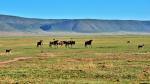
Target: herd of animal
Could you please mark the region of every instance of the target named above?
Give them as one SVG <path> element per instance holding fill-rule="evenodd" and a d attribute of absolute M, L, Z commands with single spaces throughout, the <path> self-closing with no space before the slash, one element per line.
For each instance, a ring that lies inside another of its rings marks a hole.
<path fill-rule="evenodd" d="M 64 44 L 66 48 L 69 47 L 73 48 L 71 47 L 76 44 L 76 42 L 71 40 L 72 41 L 63 41 L 55 40 L 54 38 L 54 41 L 50 41 L 49 43 L 49 47 L 53 47 L 54 46 L 56 48 L 58 48 L 58 46 L 63 46 Z M 92 41 L 94 40 L 87 40 L 89 41 L 85 41 L 84 46 L 86 47 L 90 46 L 88 47 L 92 47 Z M 37 42 L 37 47 L 41 47 L 43 44 L 43 40 L 39 40 L 41 41 Z M 144 47 L 144 44 L 139 44 L 138 46 L 138 50 L 139 49 Z M 132 42 L 128 41 L 127 41 L 128 44 Z"/>
<path fill-rule="evenodd" d="M 66 48 L 72 48 L 72 45 L 73 47 L 76 43 L 76 42 L 72 40 L 68 41 L 64 41 L 54 40 L 55 41 L 50 41 L 49 43 L 49 47 L 53 47 L 58 48 L 58 46 L 63 46 L 64 44 Z M 88 47 L 92 47 L 92 41 L 94 40 L 87 40 L 89 41 L 85 41 L 85 45 L 83 46 L 87 47 L 90 46 Z M 37 47 L 41 47 L 43 44 L 43 40 L 39 40 L 41 41 L 37 42 Z"/>
<path fill-rule="evenodd" d="M 68 41 L 61 41 L 53 39 L 55 41 L 50 41 L 49 43 L 49 47 L 53 48 L 51 47 L 58 48 L 58 46 L 63 46 L 63 45 L 67 48 L 72 48 L 72 45 L 73 47 L 76 43 L 76 42 L 72 40 Z M 84 46 L 86 47 L 90 46 L 88 47 L 92 48 L 92 44 L 93 40 L 89 40 L 84 42 Z M 43 43 L 43 40 L 39 40 L 41 41 L 38 41 L 36 47 L 42 47 Z M 139 49 L 144 47 L 144 44 L 140 44 L 136 47 Z M 10 53 L 12 50 L 13 49 L 6 49 L 6 53 Z M 132 43 L 129 41 L 127 41 L 127 44 Z"/>

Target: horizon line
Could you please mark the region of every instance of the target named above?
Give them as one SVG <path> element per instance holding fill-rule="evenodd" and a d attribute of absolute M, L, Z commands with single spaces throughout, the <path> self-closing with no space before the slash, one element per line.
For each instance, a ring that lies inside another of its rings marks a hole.
<path fill-rule="evenodd" d="M 47 18 L 33 17 L 24 16 L 16 15 L 4 14 L 0 14 L 0 16 L 7 16 L 16 17 L 30 19 L 35 19 L 48 20 L 123 20 L 136 21 L 150 21 L 149 19 L 110 19 L 106 18 L 108 19 L 104 18 Z"/>

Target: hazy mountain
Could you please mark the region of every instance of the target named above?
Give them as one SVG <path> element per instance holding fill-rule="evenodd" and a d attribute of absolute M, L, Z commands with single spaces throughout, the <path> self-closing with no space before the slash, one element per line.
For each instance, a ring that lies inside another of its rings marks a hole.
<path fill-rule="evenodd" d="M 32 33 L 42 33 L 49 32 L 47 33 L 54 32 L 68 32 L 85 33 L 103 33 L 108 32 L 106 33 L 117 32 L 143 32 L 150 33 L 150 21 L 146 21 L 128 20 L 105 20 L 87 19 L 42 19 L 28 18 L 18 17 L 16 16 L 0 15 L 0 32 L 15 32 Z"/>

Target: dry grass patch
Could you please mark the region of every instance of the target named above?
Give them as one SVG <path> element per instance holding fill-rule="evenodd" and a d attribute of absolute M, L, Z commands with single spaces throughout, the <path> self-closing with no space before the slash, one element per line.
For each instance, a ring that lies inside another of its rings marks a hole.
<path fill-rule="evenodd" d="M 92 62 L 97 60 L 94 58 L 68 58 L 63 60 L 66 62 L 70 62 L 74 63 L 79 62 Z"/>
<path fill-rule="evenodd" d="M 1 77 L 0 79 L 0 83 L 3 84 L 15 84 L 15 80 L 9 77 Z"/>
<path fill-rule="evenodd" d="M 103 60 L 121 60 L 129 62 L 142 61 L 146 61 L 147 60 L 148 62 L 148 58 L 150 61 L 150 55 L 149 54 L 145 54 L 144 52 L 144 54 L 140 54 L 136 53 L 137 54 L 133 53 L 134 54 L 130 53 L 96 53 L 94 54 L 100 58 L 98 58 L 96 59 Z"/>
<path fill-rule="evenodd" d="M 10 52 L 11 53 L 0 52 L 0 56 L 9 56 L 14 54 Z"/>
<path fill-rule="evenodd" d="M 143 54 L 127 54 L 126 56 L 125 54 L 124 60 L 126 60 L 130 62 L 135 61 L 148 61 L 150 59 L 150 55 L 145 54 L 147 55 Z"/>
<path fill-rule="evenodd" d="M 149 80 L 150 82 L 150 72 L 139 72 L 141 73 L 137 74 L 137 78 L 140 80 Z"/>
<path fill-rule="evenodd" d="M 52 69 L 56 69 L 65 70 L 79 70 L 88 71 L 92 71 L 97 69 L 97 65 L 91 62 L 90 63 L 82 64 L 69 64 L 71 63 L 65 64 L 52 64 L 50 65 Z"/>
<path fill-rule="evenodd" d="M 104 64 L 106 63 L 100 65 L 100 67 L 104 69 L 104 68 L 109 69 L 113 68 L 115 66 L 111 63 Z"/>
<path fill-rule="evenodd" d="M 149 73 L 150 75 L 150 66 L 148 66 L 144 68 L 143 72 Z"/>

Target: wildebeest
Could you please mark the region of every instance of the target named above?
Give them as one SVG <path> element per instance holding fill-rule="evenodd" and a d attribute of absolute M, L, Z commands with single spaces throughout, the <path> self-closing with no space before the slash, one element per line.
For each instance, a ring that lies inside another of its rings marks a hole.
<path fill-rule="evenodd" d="M 6 53 L 10 53 L 12 49 L 6 49 Z"/>
<path fill-rule="evenodd" d="M 144 44 L 139 44 L 138 46 L 138 50 L 139 49 L 144 47 Z"/>
<path fill-rule="evenodd" d="M 43 40 L 39 40 L 41 41 L 37 42 L 37 47 L 44 45 L 43 44 Z"/>
<path fill-rule="evenodd" d="M 63 46 L 64 42 L 65 41 L 60 41 L 59 40 L 58 45 Z"/>
<path fill-rule="evenodd" d="M 58 47 L 58 40 L 54 40 L 56 41 L 50 41 L 49 43 L 49 47 L 56 46 L 54 47 Z"/>
<path fill-rule="evenodd" d="M 74 44 L 75 46 L 75 41 L 63 41 L 63 43 L 64 43 L 66 48 L 69 47 L 71 47 L 71 49 Z"/>
<path fill-rule="evenodd" d="M 94 40 L 88 40 L 90 41 L 85 41 L 85 47 L 89 46 L 88 45 L 92 47 L 92 41 Z"/>
<path fill-rule="evenodd" d="M 75 41 L 70 41 L 71 48 L 73 45 L 75 45 Z"/>

